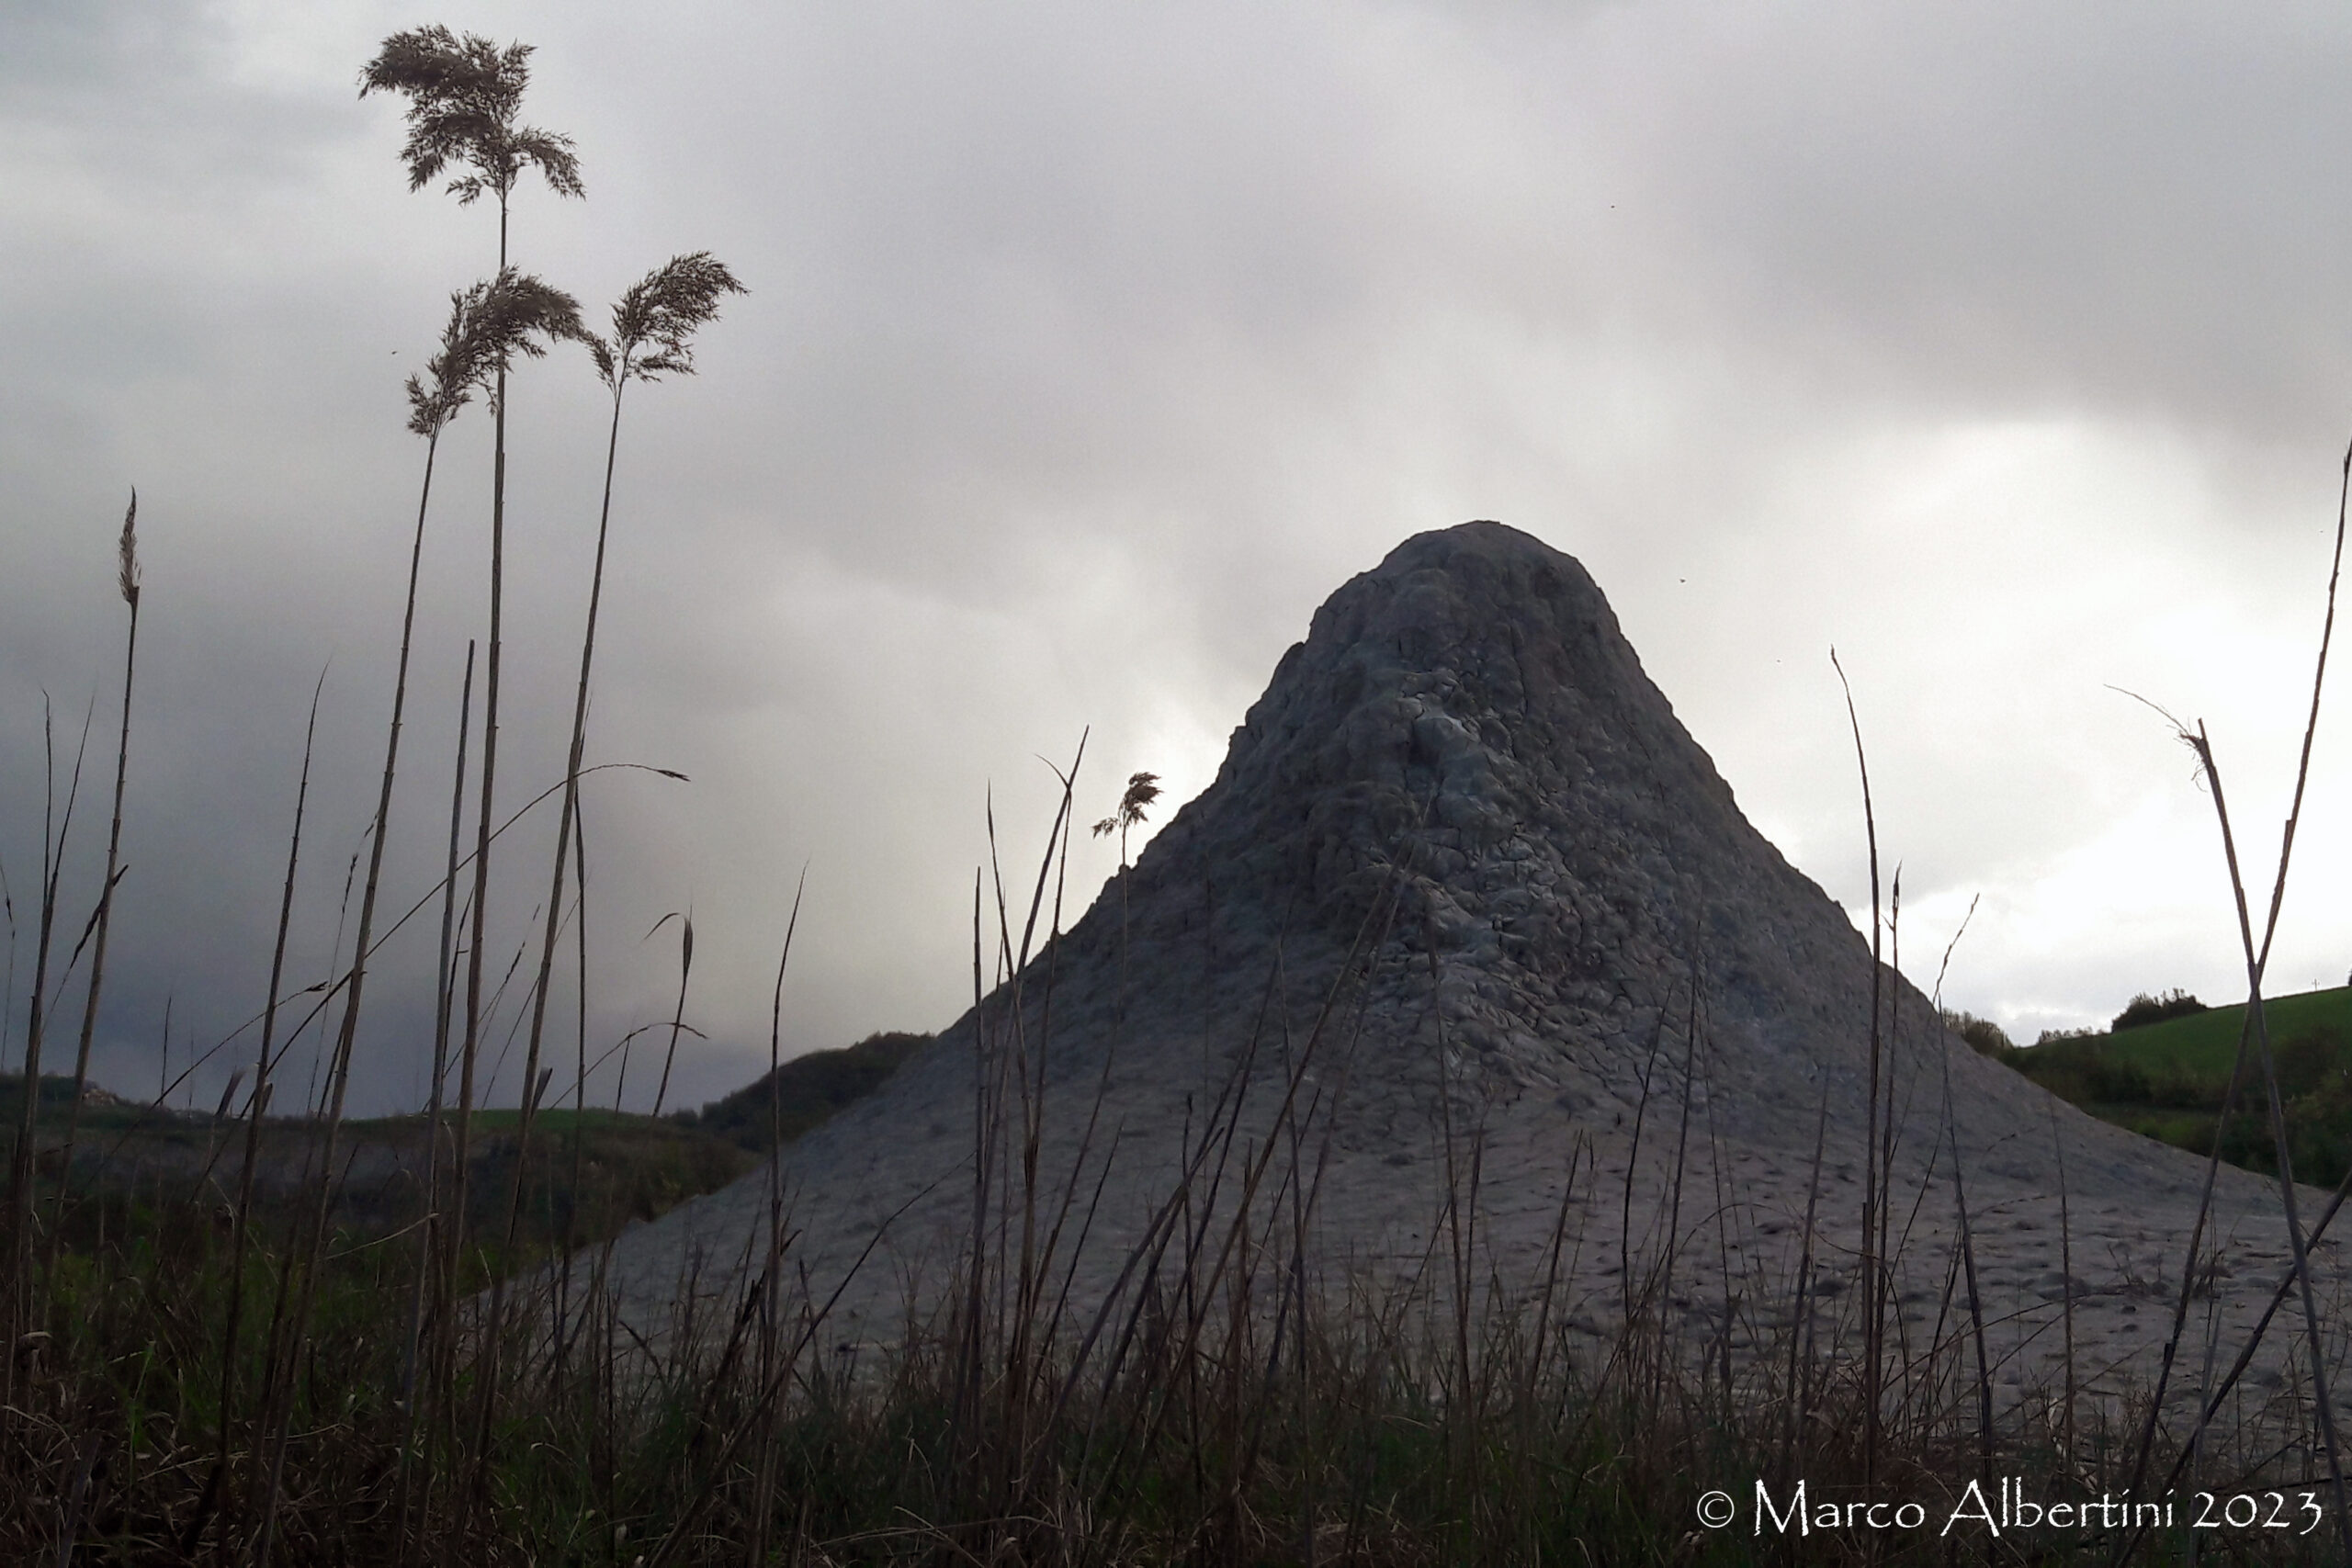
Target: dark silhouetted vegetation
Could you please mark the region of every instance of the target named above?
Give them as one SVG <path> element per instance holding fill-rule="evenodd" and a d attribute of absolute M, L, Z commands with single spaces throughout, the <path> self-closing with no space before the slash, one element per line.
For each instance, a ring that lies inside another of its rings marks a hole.
<path fill-rule="evenodd" d="M 761 1155 L 772 1145 L 772 1096 L 786 1142 L 803 1135 L 840 1111 L 878 1089 L 907 1057 L 934 1038 L 928 1033 L 878 1032 L 847 1048 L 811 1052 L 784 1062 L 773 1073 L 699 1110 L 677 1112 L 675 1120 Z"/>
<path fill-rule="evenodd" d="M 2110 1023 L 2110 1031 L 2119 1032 L 2156 1023 L 2209 1010 L 2206 1005 L 2185 990 L 2175 988 L 2158 996 L 2143 993 L 2136 994 Z"/>
<path fill-rule="evenodd" d="M 1946 1010 L 1943 1014 L 1946 1025 L 1980 1054 L 1997 1059 L 2004 1059 L 2017 1048 L 2004 1030 L 1996 1021 L 1957 1010 Z"/>

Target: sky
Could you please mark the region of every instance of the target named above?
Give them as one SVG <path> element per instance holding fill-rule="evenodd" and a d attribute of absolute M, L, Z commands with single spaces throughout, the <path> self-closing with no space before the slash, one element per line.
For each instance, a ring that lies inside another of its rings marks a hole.
<path fill-rule="evenodd" d="M 1941 990 L 2019 1037 L 2103 1021 L 2137 991 L 2242 992 L 2245 976 L 2211 796 L 2159 709 L 2210 727 L 2259 919 L 2309 705 L 2352 400 L 2352 15 L 2338 6 L 1368 3 L 669 5 L 298 4 L 0 0 L 0 850 L 10 925 L 4 1056 L 19 1058 L 39 952 L 41 863 L 87 724 L 50 975 L 69 1059 L 89 953 L 62 976 L 101 878 L 124 648 L 114 540 L 136 485 L 143 581 L 119 889 L 93 1070 L 109 1088 L 208 1106 L 253 1058 L 314 690 L 320 693 L 286 988 L 326 977 L 351 939 L 424 456 L 401 395 L 458 289 L 495 266 L 495 210 L 405 182 L 401 101 L 356 90 L 384 36 L 429 22 L 535 46 L 525 118 L 575 139 L 585 199 L 526 184 L 513 205 L 514 260 L 603 313 L 623 287 L 677 253 L 712 251 L 749 287 L 700 337 L 697 375 L 631 390 L 622 423 L 589 761 L 618 763 L 587 784 L 590 1095 L 650 1106 L 679 991 L 683 913 L 696 937 L 668 1104 L 713 1099 L 765 1066 L 777 960 L 805 872 L 777 1032 L 785 1055 L 950 1021 L 970 999 L 974 874 L 1029 875 L 1080 738 L 1080 818 L 1106 815 L 1133 771 L 1189 799 L 1317 604 L 1414 532 L 1498 517 L 1582 559 L 1656 680 L 1768 838 L 1860 919 L 1871 896 L 1856 758 L 1831 649 L 1852 681 L 1886 864 L 1901 863 L 1905 971 Z M 475 406 L 441 444 L 383 908 L 426 907 L 378 955 L 354 1064 L 355 1110 L 413 1110 L 429 1079 L 435 938 L 467 641 L 486 635 L 490 424 Z M 513 381 L 500 807 L 559 781 L 604 460 L 605 403 L 584 356 L 564 349 Z M 2352 965 L 2352 711 L 2324 709 L 2270 988 L 2343 983 Z M 485 957 L 492 986 L 523 954 L 485 1035 L 510 1101 L 551 821 L 542 807 L 501 840 Z M 1115 872 L 1114 842 L 1080 840 L 1073 889 Z M 568 1001 L 548 1049 L 576 1062 Z M 319 1023 L 287 1058 L 311 1073 Z"/>

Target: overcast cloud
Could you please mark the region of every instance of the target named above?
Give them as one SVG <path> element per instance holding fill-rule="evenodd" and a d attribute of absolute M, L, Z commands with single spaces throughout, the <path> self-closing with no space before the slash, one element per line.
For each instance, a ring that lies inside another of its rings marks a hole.
<path fill-rule="evenodd" d="M 6 1055 L 21 1049 L 41 841 L 43 693 L 66 755 L 96 703 L 63 900 L 67 946 L 95 897 L 121 649 L 112 536 L 136 483 L 147 571 L 122 886 L 98 1076 L 153 1093 L 167 1000 L 175 1068 L 260 1008 L 310 692 L 325 672 L 293 963 L 304 984 L 330 972 L 345 877 L 371 807 L 422 445 L 404 432 L 401 380 L 432 345 L 449 292 L 492 269 L 495 213 L 404 187 L 398 101 L 356 97 L 356 73 L 386 33 L 432 21 L 537 46 L 526 118 L 576 138 L 589 197 L 518 197 L 514 257 L 592 306 L 678 251 L 713 250 L 751 287 L 704 335 L 699 376 L 631 393 L 590 755 L 689 773 L 603 773 L 589 790 L 592 1050 L 669 1010 L 683 908 L 700 942 L 674 1103 L 724 1092 L 764 1062 L 768 987 L 801 866 L 808 893 L 785 994 L 787 1052 L 947 1022 L 969 998 L 970 894 L 991 789 L 1009 863 L 1034 859 L 1063 762 L 1090 730 L 1080 810 L 1099 817 L 1141 768 L 1188 798 L 1317 603 L 1415 531 L 1496 516 L 1578 556 L 1758 826 L 1851 910 L 1868 906 L 1860 811 L 1832 644 L 1855 682 L 1887 858 L 1904 862 L 1905 966 L 1925 983 L 1971 898 L 1982 899 L 1945 992 L 2022 1035 L 2103 1020 L 2136 990 L 2243 984 L 2210 802 L 2163 723 L 2111 685 L 2212 724 L 2246 854 L 2266 884 L 2308 688 L 2352 392 L 2352 17 L 2338 6 L 1065 5 L 560 6 L 11 3 L 0 7 L 0 836 L 15 921 Z M 515 379 L 503 798 L 512 807 L 558 776 L 603 447 L 598 388 L 576 352 Z M 483 631 L 489 437 L 477 407 L 444 443 L 388 906 L 404 910 L 437 875 L 466 639 Z M 2324 724 L 2274 984 L 2340 983 L 2352 961 L 2351 713 Z M 433 913 L 387 948 L 357 1071 L 363 1110 L 423 1100 Z M 509 835 L 492 970 L 525 943 L 551 820 Z M 238 1042 L 184 1091 L 208 1104 L 250 1046 Z M 1081 842 L 1073 886 L 1099 886 L 1116 849 Z"/>

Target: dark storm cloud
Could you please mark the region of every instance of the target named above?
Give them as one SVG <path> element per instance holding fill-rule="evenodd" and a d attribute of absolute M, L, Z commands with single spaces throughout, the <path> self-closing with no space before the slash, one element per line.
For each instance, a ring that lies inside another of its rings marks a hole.
<path fill-rule="evenodd" d="M 1667 691 L 1768 830 L 1851 907 L 1860 876 L 1849 754 L 1823 649 L 1834 638 L 1854 667 L 1920 919 L 1948 931 L 1970 890 L 1987 892 L 1956 995 L 2018 1021 L 2081 1021 L 2140 986 L 2225 983 L 2230 962 L 2199 803 L 2165 740 L 2106 682 L 2227 716 L 2249 754 L 2293 728 L 2346 380 L 2345 19 L 2329 10 L 1991 6 L 960 7 L 887 4 L 793 9 L 464 6 L 439 20 L 538 46 L 528 118 L 578 137 L 589 199 L 519 198 L 515 254 L 591 306 L 676 251 L 711 248 L 753 288 L 706 335 L 699 378 L 646 389 L 627 414 L 592 758 L 680 768 L 692 785 L 613 772 L 589 794 L 593 1033 L 606 1041 L 667 1009 L 677 908 L 694 908 L 699 938 L 690 1098 L 747 1075 L 794 878 L 809 866 L 786 1049 L 946 1020 L 968 984 L 968 893 L 989 788 L 1014 862 L 1043 836 L 1051 774 L 1090 723 L 1088 816 L 1137 767 L 1190 794 L 1313 604 L 1411 531 L 1498 514 L 1586 558 Z M 126 1088 L 152 1070 L 162 1013 L 213 1040 L 257 1008 L 309 692 L 327 671 L 297 966 L 328 973 L 379 746 L 418 463 L 399 394 L 456 288 L 490 266 L 492 214 L 403 188 L 396 103 L 356 98 L 356 70 L 408 10 L 249 5 L 0 8 L 0 845 L 18 912 L 16 1030 L 30 957 L 22 891 L 39 857 L 41 692 L 107 735 L 119 623 L 107 554 L 127 486 L 141 484 L 151 581 L 107 1056 Z M 514 806 L 555 774 L 602 451 L 594 384 L 563 354 L 516 381 L 505 797 Z M 488 424 L 471 409 L 445 447 L 388 901 L 405 909 L 436 876 L 465 639 L 481 634 Z M 432 916 L 389 948 L 362 1072 L 371 1107 L 419 1097 Z M 543 870 L 536 820 L 514 834 L 492 968 L 521 953 Z M 2334 964 L 2352 928 L 2313 906 L 2296 962 Z M 2312 875 L 2352 858 L 2346 836 L 2313 823 Z"/>

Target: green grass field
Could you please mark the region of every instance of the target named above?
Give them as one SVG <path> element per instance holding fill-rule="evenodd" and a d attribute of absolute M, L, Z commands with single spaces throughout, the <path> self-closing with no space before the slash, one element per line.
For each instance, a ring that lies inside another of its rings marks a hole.
<path fill-rule="evenodd" d="M 2241 1003 L 2106 1035 L 2111 1053 L 2150 1073 L 2184 1072 L 2224 1083 L 2234 1059 L 2246 1010 Z M 2352 1040 L 2352 987 L 2336 987 L 2266 999 L 2265 1014 L 2273 1045 L 2316 1032 L 2331 1033 L 2340 1039 Z"/>
<path fill-rule="evenodd" d="M 2134 1027 L 1994 1053 L 2004 1062 L 2097 1117 L 2195 1153 L 2210 1154 L 2219 1128 L 2222 1158 L 2267 1174 L 2276 1171 L 2276 1145 L 2258 1077 L 2251 1074 L 2225 1126 L 2220 1115 L 2246 1022 L 2242 1002 Z M 2288 1126 L 2290 1157 L 2298 1179 L 2334 1185 L 2352 1168 L 2352 987 L 2335 987 L 2266 999 L 2265 1020 Z"/>

